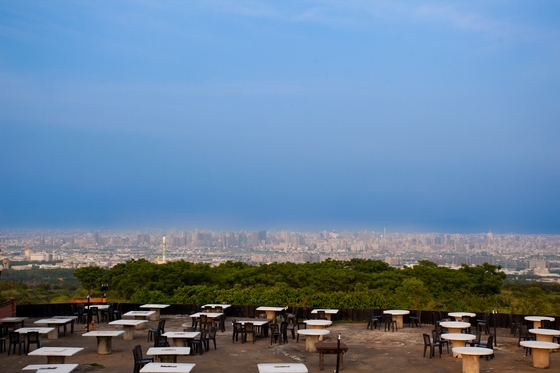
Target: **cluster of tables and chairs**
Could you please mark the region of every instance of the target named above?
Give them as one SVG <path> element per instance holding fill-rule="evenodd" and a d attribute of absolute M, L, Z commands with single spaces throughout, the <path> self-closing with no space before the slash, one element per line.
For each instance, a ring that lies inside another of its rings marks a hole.
<path fill-rule="evenodd" d="M 113 337 L 121 337 L 125 340 L 134 340 L 134 330 L 145 329 L 149 321 L 157 321 L 157 325 L 147 330 L 148 342 L 155 342 L 143 356 L 140 344 L 134 348 L 134 372 L 190 372 L 195 364 L 177 363 L 178 357 L 209 351 L 212 341 L 216 350 L 216 331 L 225 331 L 225 313 L 230 304 L 201 304 L 198 311 L 190 315 L 191 322 L 182 325 L 183 330 L 165 331 L 165 319 L 161 319 L 161 311 L 171 305 L 159 304 L 141 305 L 139 310 L 131 311 L 117 317 L 101 316 L 100 312 L 110 309 L 102 304 L 83 308 L 93 316 L 97 314 L 110 325 L 120 325 L 124 330 L 91 330 L 81 335 L 85 337 L 97 337 L 97 355 L 112 354 Z M 312 319 L 298 321 L 297 311 L 287 314 L 287 307 L 263 306 L 256 308 L 259 317 L 232 319 L 232 342 L 256 342 L 257 338 L 270 339 L 270 344 L 289 342 L 288 334 L 291 329 L 293 339 L 305 338 L 305 350 L 310 353 L 319 352 L 319 368 L 323 371 L 324 355 L 340 353 L 339 359 L 342 364 L 342 355 L 349 349 L 343 342 L 339 348 L 336 342 L 322 341 L 332 332 L 328 329 L 332 324 L 332 317 L 339 311 L 335 309 L 315 309 L 311 311 Z M 423 332 L 424 358 L 428 352 L 431 359 L 438 351 L 440 358 L 444 349 L 462 359 L 464 372 L 479 373 L 480 357 L 494 358 L 495 335 L 490 332 L 491 321 L 487 313 L 479 320 L 474 312 L 449 312 L 444 319 L 440 314 L 430 334 Z M 41 334 L 51 341 L 66 336 L 68 327 L 74 333 L 74 322 L 87 322 L 88 318 L 82 318 L 78 315 L 45 318 L 35 321 L 36 327 L 25 327 L 26 318 L 2 318 L 0 331 L 9 330 L 9 346 L 3 345 L 0 338 L 0 352 L 7 347 L 9 354 L 23 351 L 31 356 L 47 356 L 47 364 L 27 366 L 25 370 L 46 369 L 50 372 L 71 372 L 77 364 L 66 364 L 64 359 L 83 351 L 84 347 L 41 346 Z M 560 330 L 550 329 L 550 323 L 556 319 L 548 316 L 527 316 L 522 320 L 510 316 L 512 334 L 519 333 L 519 346 L 524 347 L 526 355 L 532 354 L 533 368 L 546 368 L 550 367 L 550 352 L 560 348 Z M 402 329 L 408 315 L 409 327 L 422 326 L 421 309 L 411 313 L 407 310 L 385 310 L 377 314 L 369 310 L 367 328 L 376 329 L 384 322 L 386 331 Z M 292 364 L 259 364 L 259 372 L 298 372 L 306 367 Z M 113 306 L 110 314 L 115 315 Z"/>

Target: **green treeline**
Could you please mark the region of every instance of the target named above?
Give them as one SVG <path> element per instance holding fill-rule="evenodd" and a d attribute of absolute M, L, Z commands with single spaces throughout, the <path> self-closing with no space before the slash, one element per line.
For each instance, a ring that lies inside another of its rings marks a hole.
<path fill-rule="evenodd" d="M 428 261 L 423 261 L 418 265 L 401 269 L 394 268 L 381 261 L 354 259 L 347 261 L 326 260 L 320 263 L 295 264 L 291 263 L 276 263 L 254 266 L 238 262 L 229 262 L 213 267 L 207 264 L 196 264 L 183 261 L 155 264 L 141 259 L 119 264 L 110 269 L 91 267 L 76 269 L 75 275 L 86 289 L 97 291 L 101 283 L 109 284 L 109 299 L 142 303 L 165 303 L 180 304 L 226 302 L 233 304 L 262 305 L 285 305 L 315 307 L 354 308 L 388 308 L 486 311 L 496 309 L 515 312 L 516 302 L 507 294 L 502 294 L 503 282 L 506 276 L 499 267 L 487 264 L 473 267 L 464 266 L 456 270 L 440 266 Z"/>

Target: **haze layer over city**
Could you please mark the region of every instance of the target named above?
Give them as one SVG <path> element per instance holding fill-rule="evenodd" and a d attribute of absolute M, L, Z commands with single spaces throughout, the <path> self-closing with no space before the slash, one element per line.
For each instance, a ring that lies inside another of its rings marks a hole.
<path fill-rule="evenodd" d="M 557 255 L 560 230 L 560 17 L 559 2 L 347 1 L 151 1 L 136 2 L 28 1 L 0 3 L 0 220 L 2 255 L 15 261 L 17 256 L 44 253 L 77 265 L 89 262 L 109 265 L 129 258 L 161 258 L 162 237 L 167 236 L 167 260 L 183 259 L 215 263 L 229 259 L 257 263 L 286 260 L 300 261 L 361 257 L 395 261 L 396 266 L 429 257 L 448 266 L 484 256 L 512 270 L 530 268 L 530 260 Z"/>
<path fill-rule="evenodd" d="M 3 253 L 5 267 L 20 270 L 34 268 L 75 268 L 92 265 L 109 268 L 119 263 L 140 259 L 161 263 L 178 260 L 216 265 L 229 261 L 236 261 L 254 264 L 277 262 L 287 262 L 302 263 L 329 260 L 350 260 L 354 258 L 381 260 L 395 267 L 412 266 L 423 260 L 428 260 L 440 265 L 455 267 L 463 265 L 481 265 L 485 263 L 502 266 L 508 275 L 532 275 L 537 280 L 557 282 L 560 277 L 560 235 L 483 234 L 398 233 L 382 231 L 378 232 L 365 230 L 357 232 L 343 231 L 298 232 L 288 231 L 270 232 L 265 230 L 232 232 L 204 231 L 184 231 L 170 230 L 165 232 L 154 230 L 150 232 L 114 231 L 17 231 L 0 231 L 0 247 Z"/>

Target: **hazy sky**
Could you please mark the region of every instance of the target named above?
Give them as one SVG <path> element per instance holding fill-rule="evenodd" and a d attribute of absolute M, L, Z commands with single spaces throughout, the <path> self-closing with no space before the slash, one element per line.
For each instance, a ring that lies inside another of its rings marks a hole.
<path fill-rule="evenodd" d="M 560 1 L 467 1 L 242 1 L 145 1 L 0 1 L 0 227 L 128 227 L 137 226 L 232 229 L 389 229 L 406 231 L 560 233 Z"/>

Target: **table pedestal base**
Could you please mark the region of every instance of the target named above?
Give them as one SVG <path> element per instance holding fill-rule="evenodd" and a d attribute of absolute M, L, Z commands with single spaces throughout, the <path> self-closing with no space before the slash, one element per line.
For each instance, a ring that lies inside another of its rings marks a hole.
<path fill-rule="evenodd" d="M 138 330 L 144 330 L 146 327 L 146 323 L 140 323 L 142 324 L 135 325 L 135 329 Z M 138 320 L 145 320 L 145 317 L 143 316 L 135 316 L 135 319 Z"/>
<path fill-rule="evenodd" d="M 165 356 L 161 355 L 159 358 L 161 363 L 176 363 L 177 361 L 177 356 L 173 355 Z"/>
<path fill-rule="evenodd" d="M 396 321 L 397 327 L 397 329 L 402 329 L 403 327 L 403 315 L 392 315 L 392 320 L 395 321 Z"/>
<path fill-rule="evenodd" d="M 538 368 L 549 368 L 550 349 L 543 349 L 533 348 L 532 350 L 533 362 L 533 367 Z"/>
<path fill-rule="evenodd" d="M 47 364 L 64 364 L 65 362 L 65 356 L 47 356 Z"/>
<path fill-rule="evenodd" d="M 462 372 L 465 373 L 479 373 L 480 370 L 479 365 L 480 356 L 476 355 L 462 355 L 463 362 L 462 363 Z"/>
<path fill-rule="evenodd" d="M 101 336 L 97 336 L 97 354 L 102 355 L 107 355 L 112 353 L 112 337 Z"/>
<path fill-rule="evenodd" d="M 187 339 L 183 338 L 173 338 L 172 340 L 173 346 L 178 347 L 188 347 Z"/>
<path fill-rule="evenodd" d="M 54 324 L 56 325 L 48 325 L 48 327 L 52 327 L 55 329 L 47 333 L 47 339 L 51 340 L 58 339 L 58 324 Z"/>
<path fill-rule="evenodd" d="M 149 320 L 152 321 L 158 321 L 160 318 L 160 310 L 159 308 L 157 309 L 152 309 L 150 310 L 155 311 L 155 313 L 149 316 Z"/>
<path fill-rule="evenodd" d="M 124 332 L 123 336 L 123 340 L 133 340 L 134 338 L 134 332 L 135 326 L 133 325 L 123 325 Z"/>
<path fill-rule="evenodd" d="M 315 343 L 319 341 L 319 335 L 305 335 L 306 341 L 306 351 L 309 352 L 317 352 L 317 350 L 315 346 Z"/>

